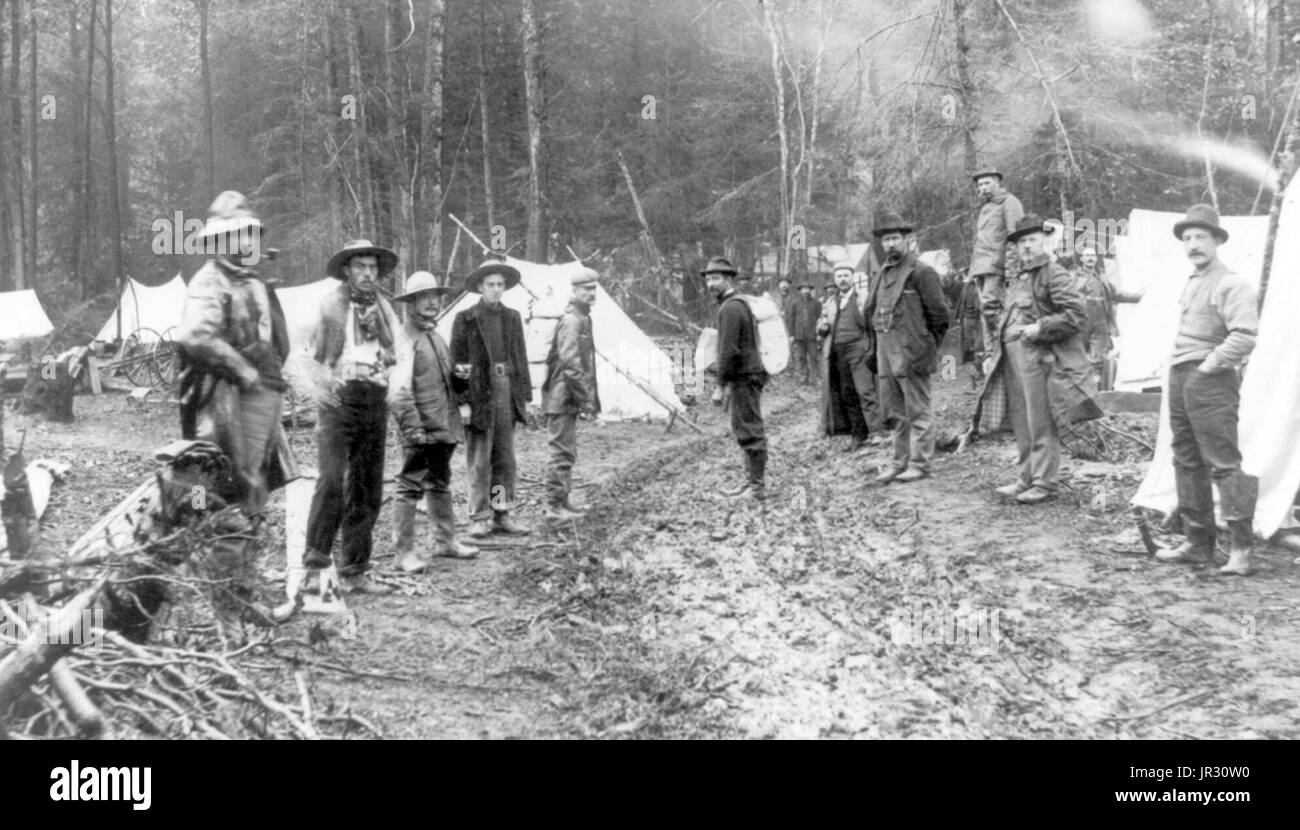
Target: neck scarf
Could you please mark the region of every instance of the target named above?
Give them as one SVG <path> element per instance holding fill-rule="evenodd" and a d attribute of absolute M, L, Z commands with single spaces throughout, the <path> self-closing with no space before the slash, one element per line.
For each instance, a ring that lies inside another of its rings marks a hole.
<path fill-rule="evenodd" d="M 374 291 L 363 291 L 353 288 L 350 292 L 350 299 L 354 306 L 354 336 L 358 343 L 368 340 L 377 340 L 384 349 L 393 348 L 393 336 L 386 317 Z"/>

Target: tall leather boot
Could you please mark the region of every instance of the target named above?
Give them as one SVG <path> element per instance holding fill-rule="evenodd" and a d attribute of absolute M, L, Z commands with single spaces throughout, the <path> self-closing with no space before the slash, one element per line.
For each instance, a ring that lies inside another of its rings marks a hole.
<path fill-rule="evenodd" d="M 414 551 L 414 530 L 417 508 L 416 502 L 398 497 L 394 502 L 394 543 L 397 566 L 403 572 L 413 574 L 422 572 L 428 565 Z"/>
<path fill-rule="evenodd" d="M 1186 540 L 1176 548 L 1162 548 L 1155 553 L 1160 561 L 1199 564 L 1212 563 L 1217 533 L 1214 514 L 1212 485 L 1208 469 L 1202 468 L 1191 470 L 1175 467 L 1175 475 L 1179 506 Z"/>
<path fill-rule="evenodd" d="M 427 509 L 434 528 L 435 542 L 435 556 L 466 559 L 477 557 L 480 550 L 476 547 L 462 543 L 456 538 L 453 504 L 451 494 L 428 492 L 426 496 Z"/>
<path fill-rule="evenodd" d="M 1246 576 L 1250 574 L 1254 540 L 1253 527 L 1253 516 L 1258 495 L 1258 480 L 1253 476 L 1238 472 L 1220 482 L 1219 487 L 1224 516 L 1230 531 L 1229 562 L 1219 569 L 1222 574 Z"/>
<path fill-rule="evenodd" d="M 765 499 L 766 495 L 765 477 L 768 454 L 766 450 L 758 450 L 750 454 L 750 483 L 753 498 L 760 501 Z"/>

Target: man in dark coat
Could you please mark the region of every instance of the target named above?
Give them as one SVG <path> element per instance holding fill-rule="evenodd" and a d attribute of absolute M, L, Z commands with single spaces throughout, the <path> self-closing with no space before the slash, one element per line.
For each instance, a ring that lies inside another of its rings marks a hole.
<path fill-rule="evenodd" d="M 996 493 L 1024 504 L 1038 504 L 1054 496 L 1059 485 L 1060 431 L 1077 421 L 1098 417 L 1102 414 L 1083 341 L 1087 311 L 1074 279 L 1045 253 L 1044 244 L 1052 230 L 1035 214 L 1026 214 L 1007 238 L 1018 247 L 1020 273 L 1007 286 L 1006 301 L 995 330 L 995 350 L 989 360 L 986 380 L 976 417 L 981 425 L 1002 417 L 1003 403 L 1017 439 L 1020 475 L 1017 482 L 997 488 Z"/>
<path fill-rule="evenodd" d="M 761 409 L 761 394 L 768 377 L 762 363 L 757 343 L 757 323 L 748 305 L 741 299 L 733 283 L 737 271 L 727 259 L 718 257 L 711 260 L 702 273 L 710 291 L 719 301 L 717 361 L 705 371 L 715 373 L 719 383 L 729 391 L 732 432 L 746 457 L 747 481 L 739 489 L 724 491 L 724 495 L 735 498 L 748 496 L 758 500 L 765 499 L 765 476 L 767 457 L 767 443 Z"/>
<path fill-rule="evenodd" d="M 312 336 L 312 375 L 319 412 L 317 437 L 319 474 L 309 513 L 304 560 L 310 585 L 330 562 L 335 537 L 341 532 L 338 572 L 345 588 L 360 593 L 378 589 L 368 576 L 373 543 L 373 529 L 381 507 L 387 423 L 389 378 L 398 354 L 404 350 L 405 332 L 399 319 L 376 285 L 397 266 L 398 258 L 395 252 L 362 239 L 349 242 L 328 262 L 326 272 L 340 282 L 337 288 L 322 298 L 317 326 Z"/>
<path fill-rule="evenodd" d="M 1113 348 L 1113 340 L 1119 333 L 1116 316 L 1116 303 L 1137 303 L 1143 298 L 1144 292 L 1124 292 L 1108 276 L 1104 265 L 1093 248 L 1087 247 L 1080 252 L 1080 261 L 1072 273 L 1084 298 L 1087 315 L 1087 329 L 1085 343 L 1089 359 L 1101 390 L 1108 390 L 1112 387 L 1111 356 Z"/>
<path fill-rule="evenodd" d="M 930 474 L 935 441 L 931 395 L 931 376 L 937 369 L 939 349 L 949 326 L 949 313 L 938 274 L 909 251 L 908 240 L 913 227 L 897 214 L 888 211 L 881 216 L 873 231 L 885 250 L 885 263 L 879 274 L 873 278 L 865 313 L 876 333 L 877 374 L 886 426 L 893 431 L 893 464 L 875 479 L 882 484 L 920 480 Z"/>
<path fill-rule="evenodd" d="M 468 382 L 467 400 L 471 411 L 468 433 L 470 536 L 481 538 L 495 532 L 511 535 L 527 535 L 530 531 L 509 515 L 515 501 L 517 468 L 514 444 L 515 423 L 526 423 L 526 409 L 532 393 L 521 314 L 500 302 L 504 292 L 520 282 L 520 271 L 502 261 L 489 261 L 474 271 L 466 278 L 466 291 L 482 293 L 480 303 L 458 313 L 453 323 L 451 351 L 457 377 Z"/>
<path fill-rule="evenodd" d="M 543 409 L 550 437 L 550 459 L 545 478 L 548 520 L 567 520 L 579 518 L 584 512 L 571 503 L 572 469 L 577 453 L 576 423 L 579 416 L 595 417 L 601 410 L 596 379 L 595 351 L 590 310 L 596 298 L 597 272 L 587 267 L 571 276 L 571 297 L 565 312 L 556 327 L 547 361 L 547 375 L 542 387 Z"/>
<path fill-rule="evenodd" d="M 817 322 L 821 313 L 821 303 L 814 297 L 812 283 L 805 278 L 800 284 L 798 294 L 790 298 L 785 309 L 784 316 L 786 327 L 791 339 L 791 369 L 799 369 L 802 373 L 802 383 L 807 385 L 820 375 L 820 351 L 817 344 Z"/>
<path fill-rule="evenodd" d="M 1212 483 L 1217 486 L 1221 512 L 1230 532 L 1229 560 L 1220 573 L 1245 576 L 1250 573 L 1254 539 L 1253 520 L 1258 494 L 1258 478 L 1242 471 L 1237 426 L 1240 401 L 1240 369 L 1255 347 L 1258 324 L 1258 297 L 1254 287 L 1218 259 L 1217 250 L 1229 237 L 1210 205 L 1192 205 L 1184 219 L 1173 226 L 1194 269 L 1180 296 L 1179 324 L 1172 351 L 1167 389 L 1178 504 L 1187 541 L 1178 547 L 1156 552 L 1161 561 L 1209 564 L 1214 556 L 1217 533 Z"/>
<path fill-rule="evenodd" d="M 390 404 L 401 438 L 404 453 L 394 501 L 394 537 L 398 568 L 407 573 L 423 573 L 429 562 L 415 547 L 415 523 L 418 503 L 424 499 L 434 532 L 434 556 L 467 559 L 477 556 L 478 548 L 457 541 L 451 490 L 451 460 L 457 446 L 464 441 L 464 428 L 457 401 L 458 393 L 466 387 L 465 380 L 454 377 L 449 348 L 435 328 L 443 298 L 453 289 L 439 283 L 431 272 L 419 271 L 408 276 L 404 292 L 393 299 L 406 304 L 406 348 L 399 356 L 390 378 Z"/>
<path fill-rule="evenodd" d="M 838 297 L 824 306 L 826 313 L 818 323 L 818 331 L 824 338 L 822 348 L 824 361 L 823 410 L 823 431 L 830 436 L 849 434 L 852 438 L 846 449 L 851 452 L 861 449 L 871 436 L 883 435 L 883 418 L 878 401 L 878 388 L 875 367 L 875 336 L 865 312 L 868 292 L 855 288 L 856 278 L 852 262 L 840 262 L 833 267 L 833 278 L 839 291 Z"/>

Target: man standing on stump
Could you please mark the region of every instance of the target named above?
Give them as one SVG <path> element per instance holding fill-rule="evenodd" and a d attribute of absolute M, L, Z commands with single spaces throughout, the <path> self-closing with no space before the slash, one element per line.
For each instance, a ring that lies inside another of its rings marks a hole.
<path fill-rule="evenodd" d="M 748 496 L 760 501 L 766 497 L 765 473 L 768 454 L 767 443 L 761 410 L 761 395 L 768 376 L 763 366 L 757 343 L 757 322 L 745 301 L 741 299 L 733 282 L 738 272 L 726 258 L 715 257 L 700 274 L 705 278 L 709 290 L 719 302 L 717 362 L 707 370 L 716 373 L 717 381 L 729 391 L 732 432 L 746 456 L 747 480 L 740 488 L 724 491 L 723 495 L 738 499 Z"/>
<path fill-rule="evenodd" d="M 547 376 L 542 387 L 543 409 L 550 437 L 550 461 L 546 476 L 547 519 L 567 520 L 581 517 L 585 513 L 571 503 L 572 469 L 577 453 L 576 423 L 579 415 L 594 417 L 601 411 L 596 380 L 594 343 L 590 309 L 596 298 L 597 273 L 588 267 L 571 277 L 571 297 L 567 308 L 556 328 L 547 361 Z"/>
<path fill-rule="evenodd" d="M 465 291 L 481 293 L 481 302 L 457 314 L 453 322 L 451 349 L 455 375 L 467 383 L 470 414 L 468 437 L 470 536 L 483 539 L 493 532 L 509 535 L 526 535 L 531 531 L 509 515 L 515 500 L 517 468 L 514 444 L 515 423 L 526 423 L 526 409 L 532 393 L 521 314 L 501 303 L 503 294 L 521 281 L 520 271 L 502 261 L 489 261 L 473 271 L 466 279 Z"/>
<path fill-rule="evenodd" d="M 1009 246 L 1008 236 L 1025 213 L 1022 204 L 1002 186 L 1003 175 L 994 168 L 977 172 L 973 176 L 982 204 L 977 216 L 976 231 L 970 260 L 969 273 L 979 286 L 985 330 L 985 352 L 990 355 L 994 350 L 995 331 L 1002 313 L 1006 276 L 1017 273 L 1015 246 Z"/>
<path fill-rule="evenodd" d="M 476 557 L 479 549 L 457 541 L 451 490 L 451 460 L 457 445 L 464 440 L 464 429 L 457 402 L 457 393 L 467 386 L 464 380 L 454 377 L 449 349 L 436 330 L 437 315 L 451 287 L 440 285 L 432 272 L 420 271 L 408 276 L 404 293 L 393 298 L 407 305 L 406 324 L 407 342 L 392 373 L 390 403 L 403 443 L 403 464 L 398 474 L 394 513 L 397 566 L 406 573 L 423 573 L 429 562 L 415 548 L 415 524 L 419 500 L 424 499 L 434 531 L 434 556 L 465 559 Z"/>
<path fill-rule="evenodd" d="M 885 262 L 879 274 L 873 278 L 865 313 L 875 331 L 878 378 L 886 426 L 893 430 L 893 464 L 875 479 L 880 484 L 915 481 L 930 475 L 935 442 L 931 395 L 931 376 L 937 369 L 939 350 L 951 321 L 940 276 L 909 250 L 908 241 L 913 228 L 896 213 L 885 212 L 873 231 L 885 251 Z"/>
<path fill-rule="evenodd" d="M 338 572 L 345 589 L 360 593 L 375 590 L 368 573 L 373 544 L 373 528 L 382 503 L 383 472 L 387 429 L 389 376 L 406 333 L 388 301 L 378 292 L 378 282 L 392 272 L 399 259 L 394 252 L 364 239 L 351 241 L 330 259 L 326 273 L 340 281 L 338 287 L 322 299 L 318 324 L 313 336 L 313 369 L 319 412 L 318 438 L 319 476 L 309 513 L 304 564 L 308 569 L 308 586 L 321 569 L 329 565 L 335 535 L 342 532 Z"/>
<path fill-rule="evenodd" d="M 1258 299 L 1256 291 L 1217 258 L 1217 248 L 1229 239 L 1213 207 L 1200 203 L 1191 207 L 1182 221 L 1175 224 L 1174 230 L 1195 270 L 1181 292 L 1179 325 L 1171 357 L 1167 391 L 1178 500 L 1186 541 L 1177 548 L 1157 551 L 1157 558 L 1169 562 L 1212 563 L 1217 533 L 1212 483 L 1218 486 L 1222 513 L 1230 531 L 1229 561 L 1220 572 L 1244 576 L 1250 574 L 1253 543 L 1253 520 L 1258 492 L 1258 479 L 1242 471 L 1237 429 L 1240 398 L 1239 368 L 1253 350 L 1258 329 Z"/>

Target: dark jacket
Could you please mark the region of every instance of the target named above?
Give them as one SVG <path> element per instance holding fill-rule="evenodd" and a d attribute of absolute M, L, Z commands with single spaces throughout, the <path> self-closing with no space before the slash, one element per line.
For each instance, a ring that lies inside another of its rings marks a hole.
<path fill-rule="evenodd" d="M 419 332 L 411 331 L 408 344 L 390 376 L 389 403 L 405 447 L 434 443 L 455 444 L 464 441 L 464 429 L 457 402 L 458 394 L 468 388 L 468 382 L 455 377 L 448 347 L 436 331 Z"/>
<path fill-rule="evenodd" d="M 845 362 L 852 372 L 865 367 L 870 373 L 870 384 L 875 385 L 876 360 L 875 355 L 875 335 L 864 312 L 867 298 L 866 293 L 855 288 L 844 308 L 840 309 L 838 296 L 827 302 L 821 310 L 830 328 L 821 345 L 823 358 L 821 362 L 822 430 L 828 436 L 851 434 L 853 422 L 847 412 L 848 407 L 861 407 L 859 399 L 845 400 L 839 384 L 830 382 L 833 375 L 838 379 L 839 365 L 832 358 L 832 351 L 840 348 Z M 841 315 L 848 315 L 847 319 L 852 321 L 858 334 L 857 341 L 837 346 L 834 342 L 836 330 L 841 322 Z"/>
<path fill-rule="evenodd" d="M 940 278 L 933 268 L 919 261 L 915 255 L 908 253 L 894 264 L 887 264 L 871 282 L 866 308 L 866 315 L 875 330 L 878 374 L 894 376 L 916 376 L 933 374 L 937 369 L 939 350 L 950 324 L 949 313 Z"/>
<path fill-rule="evenodd" d="M 716 368 L 718 381 L 725 384 L 754 378 L 764 383 L 767 377 L 757 345 L 757 324 L 749 308 L 733 291 L 723 297 L 718 317 L 718 357 Z"/>
<path fill-rule="evenodd" d="M 968 272 L 972 275 L 1016 273 L 1014 246 L 1008 246 L 1006 237 L 1024 215 L 1023 207 L 1018 199 L 999 186 L 990 200 L 984 203 L 978 212 L 975 235 Z"/>
<path fill-rule="evenodd" d="M 1104 272 L 1096 269 L 1090 270 L 1080 266 L 1071 272 L 1084 299 L 1088 319 L 1086 335 L 1087 339 L 1099 338 L 1108 341 L 1119 334 L 1116 316 L 1116 303 L 1135 303 L 1140 301 L 1142 295 L 1120 291 Z"/>
<path fill-rule="evenodd" d="M 547 375 L 542 387 L 544 414 L 577 414 L 589 408 L 595 413 L 601 412 L 596 380 L 595 352 L 589 306 L 572 299 L 555 330 L 547 362 Z"/>
<path fill-rule="evenodd" d="M 821 302 L 812 296 L 804 297 L 801 293 L 790 298 L 784 310 L 784 319 L 787 330 L 792 340 L 810 342 L 817 339 L 817 322 L 821 312 Z"/>
<path fill-rule="evenodd" d="M 491 362 L 480 324 L 481 302 L 459 313 L 454 319 L 450 346 L 453 364 L 471 364 L 472 368 L 467 391 L 460 398 L 471 406 L 470 427 L 484 432 L 490 428 L 492 416 L 491 397 Z M 518 312 L 502 305 L 502 332 L 509 364 L 512 368 L 511 383 L 514 414 L 517 422 L 526 422 L 526 407 L 532 396 L 531 383 L 527 359 L 522 318 Z"/>

